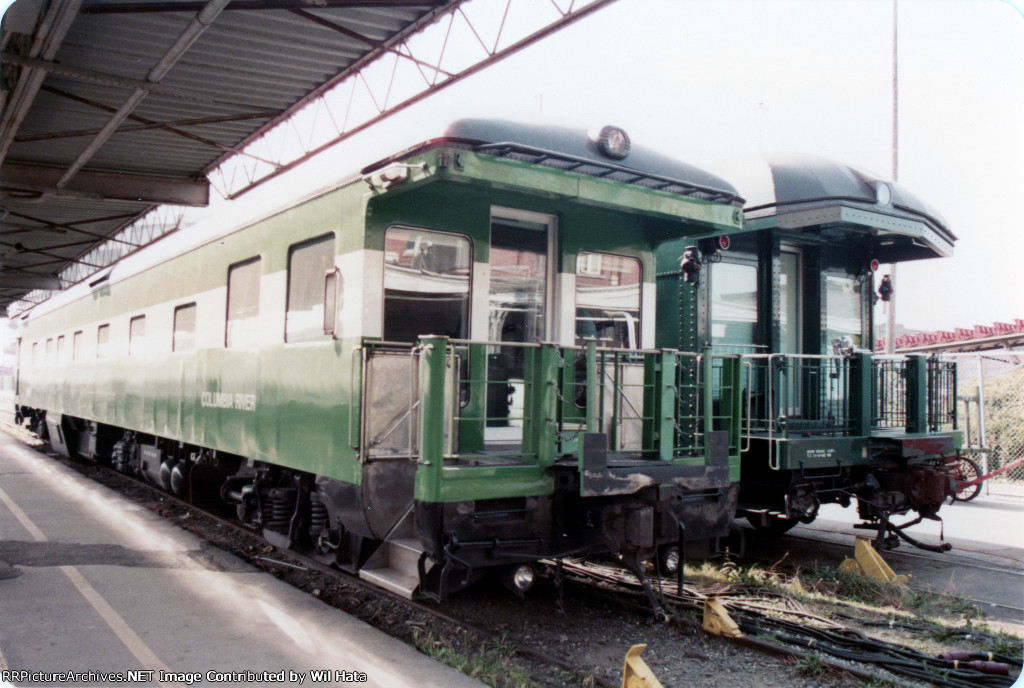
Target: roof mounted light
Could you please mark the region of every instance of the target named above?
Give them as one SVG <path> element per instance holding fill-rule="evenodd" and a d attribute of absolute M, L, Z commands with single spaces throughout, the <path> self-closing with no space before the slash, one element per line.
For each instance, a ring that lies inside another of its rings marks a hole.
<path fill-rule="evenodd" d="M 892 201 L 892 190 L 889 184 L 885 182 L 880 181 L 875 183 L 876 200 L 879 205 L 890 205 Z"/>
<path fill-rule="evenodd" d="M 630 138 L 624 130 L 618 127 L 608 125 L 603 127 L 595 133 L 591 135 L 591 139 L 601 154 L 607 157 L 617 160 L 625 159 L 629 154 L 631 145 Z"/>

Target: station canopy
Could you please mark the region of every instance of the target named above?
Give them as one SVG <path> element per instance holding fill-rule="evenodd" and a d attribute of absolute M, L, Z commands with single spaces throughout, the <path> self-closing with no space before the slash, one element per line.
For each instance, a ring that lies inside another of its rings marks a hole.
<path fill-rule="evenodd" d="M 3 18 L 0 93 L 0 307 L 13 316 L 178 227 L 186 208 L 207 205 L 213 194 L 232 199 L 382 119 L 595 11 L 613 0 L 552 0 L 543 4 L 520 0 L 16 0 Z"/>

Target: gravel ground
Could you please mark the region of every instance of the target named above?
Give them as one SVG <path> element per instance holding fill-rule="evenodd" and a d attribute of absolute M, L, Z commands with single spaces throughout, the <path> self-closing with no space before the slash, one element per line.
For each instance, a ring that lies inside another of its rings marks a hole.
<path fill-rule="evenodd" d="M 642 658 L 665 687 L 698 686 L 709 688 L 734 688 L 738 686 L 784 686 L 798 688 L 843 688 L 869 685 L 850 675 L 830 670 L 813 677 L 796 660 L 755 651 L 706 634 L 691 624 L 654 624 L 649 617 L 567 583 L 560 598 L 550 581 L 542 579 L 524 600 L 517 598 L 498 582 L 485 579 L 438 607 L 447 614 L 505 638 L 507 647 L 527 648 L 577 669 L 570 673 L 516 652 L 508 668 L 524 671 L 536 686 L 621 685 L 624 656 L 632 645 L 647 644 Z M 287 555 L 243 535 L 239 535 L 177 503 L 92 464 L 54 457 L 137 501 L 220 547 L 393 635 L 414 642 L 472 652 L 483 644 L 482 639 L 469 631 L 416 610 L 402 601 L 370 592 L 360 584 L 315 572 L 279 565 L 274 560 L 287 560 Z"/>

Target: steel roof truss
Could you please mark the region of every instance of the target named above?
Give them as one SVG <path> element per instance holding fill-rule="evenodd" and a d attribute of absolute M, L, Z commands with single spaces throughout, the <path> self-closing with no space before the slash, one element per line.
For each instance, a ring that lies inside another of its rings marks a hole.
<path fill-rule="evenodd" d="M 447 15 L 447 27 L 433 26 L 438 15 L 430 15 L 419 22 L 414 28 L 375 48 L 372 52 L 288 110 L 278 119 L 239 145 L 249 157 L 264 159 L 221 158 L 204 171 L 214 188 L 226 198 L 235 198 L 256 186 L 289 170 L 374 124 L 522 49 L 608 4 L 614 0 L 594 0 L 588 3 L 570 2 L 566 10 L 552 0 L 555 16 L 540 28 L 526 35 L 509 35 L 507 20 L 514 6 L 532 12 L 536 7 L 528 0 L 507 0 L 499 24 L 488 31 L 480 25 L 483 19 L 470 17 L 458 4 Z M 470 64 L 454 71 L 444 69 L 449 39 L 456 28 L 475 37 L 481 52 Z M 318 140 L 295 138 L 291 128 L 293 119 L 308 107 L 325 112 L 334 126 L 334 133 L 320 132 Z M 423 86 L 398 102 L 390 102 L 397 81 L 399 62 L 413 64 L 424 80 Z M 395 63 L 385 76 L 379 68 L 380 58 L 393 55 Z M 299 142 L 298 150 L 283 143 L 290 138 Z M 339 99 L 337 92 L 346 88 L 347 98 Z M 436 63 L 420 55 L 437 55 Z M 370 115 L 354 115 L 361 110 L 370 111 Z M 374 73 L 368 75 L 369 67 L 374 67 Z M 433 71 L 432 79 L 424 70 Z"/>

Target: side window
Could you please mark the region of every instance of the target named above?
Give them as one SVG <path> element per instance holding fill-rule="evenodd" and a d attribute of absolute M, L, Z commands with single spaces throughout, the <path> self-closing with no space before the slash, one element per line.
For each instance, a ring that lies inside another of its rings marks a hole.
<path fill-rule="evenodd" d="M 324 334 L 325 280 L 326 273 L 334 264 L 334 234 L 291 246 L 289 253 L 285 341 L 290 342 L 298 342 L 322 339 L 328 336 Z"/>
<path fill-rule="evenodd" d="M 130 319 L 129 336 L 129 356 L 138 356 L 145 354 L 146 326 L 146 321 L 145 316 L 137 316 Z"/>
<path fill-rule="evenodd" d="M 758 298 L 757 299 L 758 268 L 753 264 L 725 262 L 711 264 L 711 338 L 714 345 L 743 347 L 742 353 L 749 353 L 756 337 Z"/>
<path fill-rule="evenodd" d="M 84 359 L 84 353 L 83 349 L 84 343 L 83 331 L 77 331 L 73 334 L 72 347 L 72 360 L 76 361 Z"/>
<path fill-rule="evenodd" d="M 46 340 L 45 351 L 45 361 L 48 365 L 54 363 L 54 341 L 51 337 Z"/>
<path fill-rule="evenodd" d="M 196 314 L 197 310 L 196 303 L 191 303 L 176 307 L 174 313 L 172 348 L 173 352 L 190 351 L 195 349 Z"/>
<path fill-rule="evenodd" d="M 465 236 L 408 228 L 394 227 L 387 230 L 385 238 L 384 293 L 384 317 L 383 338 L 389 341 L 411 342 L 426 334 L 443 335 L 453 338 L 466 339 L 469 331 L 470 280 L 472 253 L 470 240 Z"/>
<path fill-rule="evenodd" d="M 65 352 L 66 348 L 65 345 L 66 339 L 64 335 L 60 335 L 57 339 L 56 348 L 56 355 L 58 363 L 65 363 Z"/>
<path fill-rule="evenodd" d="M 642 267 L 638 259 L 623 256 L 580 251 L 577 257 L 576 282 L 576 344 L 582 344 L 585 339 L 597 337 L 601 347 L 638 348 L 640 340 L 640 326 Z"/>
<path fill-rule="evenodd" d="M 250 346 L 257 342 L 259 331 L 259 313 L 261 262 L 260 258 L 254 258 L 230 267 L 228 275 L 227 310 L 227 323 L 225 337 L 225 344 L 228 348 Z"/>
<path fill-rule="evenodd" d="M 109 357 L 110 353 L 110 328 L 109 324 L 99 325 L 97 332 L 97 346 L 96 355 L 97 359 L 104 359 Z"/>
<path fill-rule="evenodd" d="M 39 363 L 39 359 L 38 354 L 39 346 L 37 341 L 32 344 L 32 364 L 35 365 Z"/>
<path fill-rule="evenodd" d="M 853 347 L 862 348 L 862 306 L 863 300 L 856 278 L 848 275 L 826 274 L 826 350 L 832 352 L 832 343 L 846 338 Z"/>

